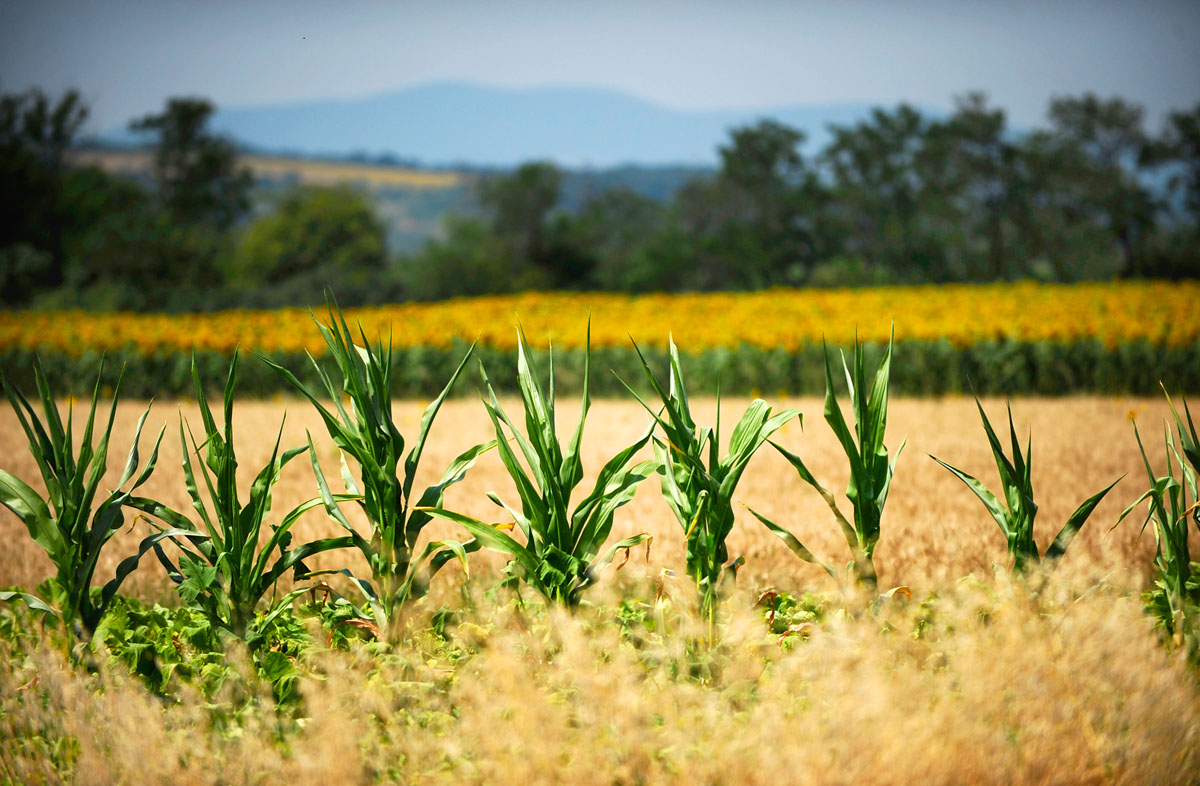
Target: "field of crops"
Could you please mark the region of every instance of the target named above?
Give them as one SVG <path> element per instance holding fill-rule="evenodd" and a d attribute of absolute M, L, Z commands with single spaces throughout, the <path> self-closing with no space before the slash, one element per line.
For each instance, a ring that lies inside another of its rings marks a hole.
<path fill-rule="evenodd" d="M 593 347 L 628 347 L 630 337 L 645 346 L 663 347 L 669 334 L 685 351 L 743 346 L 791 351 L 824 340 L 842 346 L 855 340 L 886 342 L 894 323 L 896 341 L 946 341 L 960 348 L 991 340 L 1062 343 L 1096 339 L 1109 349 L 1135 342 L 1185 348 L 1200 342 L 1200 283 L 1127 282 L 1077 285 L 1000 284 L 927 287 L 887 287 L 862 290 L 774 290 L 762 292 L 631 296 L 607 294 L 535 293 L 347 310 L 347 319 L 361 322 L 370 338 L 390 335 L 396 348 L 423 347 L 446 348 L 459 341 L 507 350 L 515 349 L 515 326 L 518 318 L 535 344 L 551 339 L 561 349 L 579 348 L 583 341 L 582 323 L 591 315 Z M 142 354 L 205 351 L 229 354 L 235 346 L 268 353 L 325 352 L 306 309 L 173 315 L 18 313 L 0 313 L 0 351 L 18 348 L 77 354 L 130 348 Z"/>
<path fill-rule="evenodd" d="M 473 376 L 484 400 L 392 401 L 393 356 L 327 319 L 322 340 L 329 361 L 312 384 L 274 368 L 298 397 L 286 403 L 242 400 L 237 381 L 191 369 L 196 395 L 176 402 L 120 402 L 109 421 L 105 396 L 93 430 L 86 399 L 61 423 L 50 377 L 0 415 L 0 535 L 7 545 L 0 566 L 0 664 L 0 776 L 11 782 L 259 782 L 278 779 L 383 782 L 774 783 L 778 782 L 1193 783 L 1200 768 L 1200 582 L 1188 548 L 1199 532 L 1196 426 L 1179 398 L 1019 398 L 1006 414 L 1003 399 L 887 397 L 898 354 L 849 355 L 847 370 L 822 363 L 825 398 L 687 398 L 693 382 L 675 354 L 640 367 L 642 396 L 593 402 L 544 387 L 550 372 L 521 344 L 509 398 L 488 383 L 509 371 L 464 364 L 442 376 L 447 389 Z M 108 464 L 90 453 L 112 436 Z"/>
<path fill-rule="evenodd" d="M 444 172 L 348 162 L 256 155 L 240 157 L 240 163 L 250 169 L 258 180 L 293 179 L 300 183 L 316 185 L 337 185 L 345 183 L 358 183 L 373 188 L 443 189 L 458 186 L 463 182 L 463 176 L 455 172 Z M 152 168 L 152 156 L 148 151 L 82 150 L 73 153 L 71 159 L 76 165 L 97 166 L 109 172 L 128 175 L 148 175 Z"/>
<path fill-rule="evenodd" d="M 846 290 L 785 290 L 687 295 L 525 294 L 348 310 L 347 317 L 361 322 L 369 336 L 390 336 L 396 356 L 395 396 L 433 397 L 468 345 L 477 340 L 480 359 L 506 373 L 494 375 L 499 390 L 515 393 L 515 326 L 520 321 L 536 348 L 554 342 L 566 389 L 575 391 L 582 369 L 583 326 L 590 315 L 598 368 L 593 384 L 598 395 L 620 395 L 624 389 L 607 368 L 636 383 L 641 374 L 631 338 L 658 360 L 664 359 L 667 337 L 673 336 L 698 391 L 789 395 L 819 394 L 823 389 L 821 341 L 847 348 L 857 336 L 878 350 L 894 326 L 899 359 L 893 381 L 897 393 L 923 395 L 967 392 L 1054 395 L 1074 393 L 1157 394 L 1160 381 L 1180 392 L 1200 392 L 1200 287 L 1195 283 L 1124 282 L 1067 286 L 1030 283 Z M 306 309 L 181 315 L 0 312 L 0 370 L 28 385 L 33 353 L 39 354 L 65 392 L 81 395 L 89 390 L 103 356 L 127 367 L 127 390 L 139 396 L 187 395 L 192 348 L 209 374 L 219 375 L 233 349 L 266 354 L 304 376 L 308 367 L 303 353 L 326 351 Z M 245 364 L 242 395 L 264 396 L 286 391 L 279 377 L 261 365 Z"/>

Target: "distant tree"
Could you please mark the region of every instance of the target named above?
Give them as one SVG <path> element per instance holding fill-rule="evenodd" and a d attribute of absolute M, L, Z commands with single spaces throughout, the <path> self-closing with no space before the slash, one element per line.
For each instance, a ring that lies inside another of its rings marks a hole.
<path fill-rule="evenodd" d="M 1037 131 L 1020 140 L 1012 185 L 1013 203 L 1009 216 L 1013 224 L 1014 252 L 1023 261 L 1024 271 L 1037 277 L 1065 281 L 1094 278 L 1112 278 L 1126 266 L 1117 246 L 1105 212 L 1097 207 L 1092 190 L 1097 177 L 1095 164 L 1074 141 L 1050 131 Z"/>
<path fill-rule="evenodd" d="M 722 165 L 715 182 L 715 195 L 722 203 L 726 215 L 724 244 L 742 253 L 753 246 L 765 263 L 765 283 L 798 283 L 821 252 L 818 223 L 825 196 L 815 172 L 799 151 L 805 139 L 803 132 L 772 120 L 761 120 L 755 125 L 733 129 L 729 144 L 719 148 Z M 751 228 L 752 238 L 746 234 L 745 227 Z"/>
<path fill-rule="evenodd" d="M 489 214 L 494 235 L 508 245 L 515 256 L 532 261 L 544 255 L 547 223 L 550 215 L 557 205 L 560 196 L 561 174 L 556 166 L 547 162 L 532 162 L 524 164 L 511 174 L 499 175 L 481 180 L 479 188 L 479 201 Z"/>
<path fill-rule="evenodd" d="M 178 221 L 208 225 L 219 231 L 227 230 L 249 210 L 249 191 L 253 182 L 249 169 L 238 167 L 236 149 L 231 141 L 210 132 L 207 125 L 215 108 L 209 101 L 197 98 L 170 98 L 162 113 L 148 115 L 131 123 L 131 131 L 155 135 L 154 170 L 160 200 Z"/>
<path fill-rule="evenodd" d="M 936 206 L 928 189 L 924 160 L 929 121 L 918 111 L 907 104 L 900 104 L 894 111 L 875 108 L 868 119 L 847 127 L 831 126 L 832 140 L 820 156 L 831 171 L 834 191 L 831 218 L 840 224 L 839 234 L 843 251 L 851 258 L 861 258 L 869 268 L 888 269 L 922 278 L 938 280 L 948 277 L 941 243 L 931 218 L 936 212 Z"/>
<path fill-rule="evenodd" d="M 87 118 L 88 110 L 77 90 L 66 91 L 56 102 L 37 89 L 22 93 L 0 95 L 0 216 L 0 248 L 20 244 L 39 253 L 15 252 L 8 258 L 20 261 L 25 282 L 33 289 L 53 288 L 63 285 L 66 260 L 64 234 L 68 211 L 63 201 L 63 179 L 66 168 L 66 154 Z M 23 289 L 6 292 L 5 303 L 14 296 L 29 293 Z"/>
<path fill-rule="evenodd" d="M 492 234 L 501 244 L 512 268 L 517 269 L 526 263 L 547 272 L 551 287 L 575 287 L 586 285 L 595 259 L 578 245 L 571 222 L 555 216 L 561 194 L 562 174 L 556 166 L 547 162 L 532 162 L 524 164 L 511 174 L 495 175 L 480 182 L 478 198 L 489 217 Z"/>
<path fill-rule="evenodd" d="M 1162 134 L 1147 146 L 1142 163 L 1149 167 L 1162 168 L 1167 177 L 1169 198 L 1162 206 L 1160 227 L 1155 239 L 1152 261 L 1146 274 L 1171 278 L 1200 277 L 1200 104 L 1190 110 L 1173 112 L 1168 115 Z"/>
<path fill-rule="evenodd" d="M 417 254 L 403 263 L 400 269 L 401 283 L 412 298 L 420 300 L 435 300 L 458 296 L 490 294 L 546 288 L 550 285 L 549 274 L 524 260 L 514 259 L 486 222 L 476 218 L 450 214 L 445 221 L 445 237 L 432 240 Z"/>
<path fill-rule="evenodd" d="M 973 91 L 956 99 L 956 110 L 948 119 L 930 125 L 922 158 L 928 168 L 926 208 L 939 217 L 943 226 L 964 226 L 967 234 L 956 244 L 948 234 L 951 256 L 961 259 L 961 274 L 969 278 L 990 280 L 1027 274 L 1020 255 L 1014 252 L 1011 216 L 1018 199 L 1013 188 L 1017 163 L 1017 148 L 1008 136 L 1005 111 L 988 106 L 986 94 Z"/>
<path fill-rule="evenodd" d="M 672 208 L 674 225 L 669 232 L 687 239 L 686 251 L 691 263 L 687 271 L 680 271 L 678 288 L 707 290 L 730 288 L 742 289 L 803 282 L 813 262 L 823 253 L 822 218 L 826 193 L 799 148 L 805 138 L 802 132 L 768 119 L 753 125 L 732 130 L 729 144 L 719 148 L 722 165 L 715 178 L 695 178 L 677 192 Z M 661 245 L 652 258 L 664 259 L 662 252 Z"/>
<path fill-rule="evenodd" d="M 297 277 L 318 278 L 336 290 L 341 282 L 382 271 L 386 260 L 384 228 L 366 196 L 349 188 L 307 187 L 294 190 L 284 196 L 274 211 L 255 220 L 242 234 L 234 259 L 234 283 L 240 285 L 274 285 Z"/>
<path fill-rule="evenodd" d="M 613 291 L 645 291 L 649 282 L 657 282 L 658 276 L 644 268 L 646 257 L 644 251 L 651 239 L 665 227 L 666 211 L 661 204 L 630 189 L 617 187 L 600 193 L 587 201 L 577 216 L 572 219 L 573 234 L 577 248 L 585 249 L 595 260 L 592 276 L 593 283 L 603 289 Z"/>
<path fill-rule="evenodd" d="M 1117 98 L 1101 99 L 1090 92 L 1078 97 L 1053 98 L 1048 114 L 1054 133 L 1077 146 L 1092 164 L 1087 187 L 1091 206 L 1101 213 L 1124 257 L 1126 272 L 1142 276 L 1145 272 L 1145 248 L 1154 230 L 1156 208 L 1150 191 L 1138 178 L 1148 157 L 1149 139 L 1144 129 L 1144 109 Z"/>
<path fill-rule="evenodd" d="M 1147 148 L 1148 164 L 1171 166 L 1170 187 L 1173 193 L 1182 199 L 1183 206 L 1196 223 L 1200 223 L 1200 104 L 1187 111 L 1177 111 L 1169 113 L 1162 136 Z"/>

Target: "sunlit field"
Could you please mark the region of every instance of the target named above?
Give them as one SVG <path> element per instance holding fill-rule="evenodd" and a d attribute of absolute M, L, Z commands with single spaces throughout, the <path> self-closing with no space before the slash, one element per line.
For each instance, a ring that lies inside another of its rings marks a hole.
<path fill-rule="evenodd" d="M 777 452 L 763 449 L 753 459 L 737 491 L 729 554 L 746 558 L 711 630 L 698 617 L 683 562 L 684 537 L 652 477 L 616 516 L 612 540 L 644 532 L 654 539 L 611 565 L 574 614 L 547 608 L 526 589 L 520 606 L 510 590 L 492 591 L 504 560 L 496 553 L 472 554 L 469 576 L 456 561 L 437 574 L 429 595 L 406 611 L 406 637 L 388 654 L 360 636 L 331 649 L 332 634 L 309 617 L 310 645 L 291 661 L 298 699 L 279 705 L 236 647 L 227 656 L 236 673 L 208 700 L 180 679 L 163 703 L 121 664 L 93 653 L 88 669 L 70 668 L 33 625 L 2 645 L 1 773 L 11 782 L 260 782 L 304 778 L 330 782 L 825 783 L 1193 783 L 1200 764 L 1200 706 L 1194 672 L 1162 645 L 1138 594 L 1147 586 L 1155 541 L 1138 514 L 1111 530 L 1122 509 L 1142 493 L 1145 475 L 1130 419 L 1155 435 L 1169 412 L 1163 399 L 1082 398 L 1014 400 L 1013 415 L 1022 440 L 1031 431 L 1039 545 L 1047 544 L 1081 500 L 1129 472 L 1093 514 L 1052 576 L 1009 577 L 1003 535 L 967 487 L 927 457 L 932 453 L 996 487 L 995 471 L 973 399 L 892 400 L 887 445 L 908 441 L 898 461 L 875 558 L 881 591 L 902 587 L 884 604 L 869 605 L 814 565 L 802 562 L 745 510 L 744 503 L 789 528 L 822 560 L 841 566 L 850 558 L 828 508 Z M 338 455 L 313 407 L 298 399 L 237 403 L 234 422 L 242 488 L 268 459 L 284 413 L 283 446 L 299 446 L 311 432 L 324 473 L 340 488 Z M 776 434 L 827 487 L 843 491 L 848 477 L 845 459 L 821 416 L 821 399 L 773 400 L 805 415 Z M 176 417 L 200 422 L 195 404 L 157 401 L 143 433 L 143 455 L 162 425 L 167 427 L 156 472 L 140 493 L 187 511 Z M 491 424 L 477 399 L 447 401 L 428 441 L 418 486 L 430 483 L 460 451 L 491 436 Z M 584 490 L 604 461 L 646 431 L 648 415 L 635 402 L 595 401 L 583 440 Z M 447 494 L 445 506 L 493 523 L 512 520 L 484 494 L 516 500 L 509 476 L 492 450 Z M 0 584 L 33 588 L 53 571 L 15 516 L 0 514 Z M 151 554 L 121 588 L 121 594 L 173 608 L 180 603 Z M 42 490 L 14 415 L 0 414 L 4 468 Z M 288 510 L 316 493 L 312 467 L 299 459 L 284 469 L 271 509 Z M 125 529 L 106 547 L 97 576 L 105 578 L 150 530 L 128 514 Z M 118 409 L 112 452 L 122 457 L 145 402 L 124 401 Z M 318 508 L 295 527 L 297 540 L 336 535 L 338 527 Z M 308 567 L 347 568 L 370 575 L 357 551 L 324 553 Z M 405 434 L 416 432 L 424 402 L 395 402 L 395 422 Z M 557 409 L 560 433 L 569 434 L 579 410 L 564 398 Z M 713 422 L 717 402 L 707 398 L 691 404 L 698 422 Z M 466 537 L 454 525 L 435 521 L 428 537 Z M 749 402 L 726 398 L 722 414 L 731 424 Z M 982 401 L 993 422 L 1003 422 L 1003 400 Z M 349 594 L 349 583 L 331 575 L 330 589 Z M 505 409 L 519 417 L 520 401 L 504 400 Z"/>
<path fill-rule="evenodd" d="M 927 456 L 936 455 L 995 486 L 995 470 L 973 398 L 958 398 L 893 400 L 889 409 L 889 446 L 908 438 L 897 467 L 877 555 L 881 587 L 951 581 L 971 573 L 988 577 L 993 562 L 1005 562 L 1005 540 L 978 500 L 956 479 Z M 1168 410 L 1164 399 L 1084 398 L 1016 400 L 1012 407 L 1022 440 L 1031 430 L 1040 543 L 1050 540 L 1081 501 L 1126 472 L 1131 475 L 1105 500 L 1069 550 L 1065 562 L 1147 575 L 1154 543 L 1149 531 L 1139 538 L 1140 519 L 1108 532 L 1121 510 L 1142 492 L 1144 473 L 1129 417 L 1136 414 L 1147 433 L 1155 435 Z M 738 490 L 737 499 L 790 528 L 827 561 L 846 563 L 849 558 L 826 506 L 775 450 L 756 453 Z M 304 445 L 306 430 L 312 434 L 328 478 L 339 484 L 338 455 L 315 411 L 305 401 L 239 402 L 234 411 L 242 487 L 269 458 L 280 422 L 285 418 L 282 446 Z M 781 543 L 739 507 L 739 520 L 730 539 L 730 554 L 743 554 L 747 562 L 738 580 L 753 589 L 775 586 L 793 591 L 830 591 L 837 587 L 820 568 L 795 559 Z M 633 503 L 617 512 L 612 540 L 645 531 L 655 537 L 647 563 L 643 548 L 623 570 L 653 576 L 665 567 L 682 573 L 683 534 L 652 480 L 641 485 Z M 795 406 L 805 417 L 804 427 L 794 421 L 780 432 L 778 442 L 801 455 L 825 485 L 844 491 L 848 477 L 847 463 L 821 416 L 821 399 L 772 400 L 777 408 Z M 193 402 L 155 401 L 142 438 L 146 452 L 159 428 L 167 427 L 156 472 L 140 492 L 182 511 L 190 506 L 181 477 L 177 418 L 181 414 L 193 425 L 200 421 Z M 448 400 L 434 425 L 417 486 L 429 485 L 461 451 L 490 437 L 490 422 L 477 399 Z M 635 402 L 597 401 L 589 415 L 583 445 L 584 489 L 604 461 L 644 432 L 649 417 Z M 494 450 L 480 459 L 463 482 L 449 489 L 446 506 L 494 522 L 506 516 L 484 496 L 489 490 L 515 501 L 510 480 Z M 5 550 L 0 584 L 35 585 L 49 574 L 49 564 L 8 510 L 0 510 Z M 38 474 L 12 411 L 0 411 L 0 444 L 4 445 L 4 468 L 36 485 Z M 298 460 L 285 469 L 272 501 L 276 511 L 288 510 L 316 494 L 313 472 Z M 146 403 L 127 401 L 119 405 L 112 450 L 121 456 Z M 146 530 L 136 525 L 119 534 L 102 561 L 99 575 L 110 574 L 118 560 L 132 551 Z M 415 432 L 425 402 L 397 402 L 393 410 L 402 433 Z M 298 539 L 337 534 L 337 526 L 315 511 L 302 521 Z M 145 569 L 133 575 L 127 593 L 168 586 L 149 558 Z M 557 412 L 561 431 L 568 434 L 577 419 L 577 402 L 563 399 Z M 696 417 L 710 423 L 716 417 L 715 399 L 693 402 Z M 728 420 L 740 415 L 748 401 L 725 398 L 722 411 Z M 982 401 L 994 421 L 1003 418 L 1003 399 Z M 324 557 L 340 564 L 356 555 L 346 552 Z M 519 401 L 505 399 L 506 411 L 520 413 Z M 119 461 L 111 461 L 112 483 L 121 469 Z M 453 533 L 452 525 L 434 524 L 442 533 Z M 482 552 L 473 561 L 487 561 Z"/>

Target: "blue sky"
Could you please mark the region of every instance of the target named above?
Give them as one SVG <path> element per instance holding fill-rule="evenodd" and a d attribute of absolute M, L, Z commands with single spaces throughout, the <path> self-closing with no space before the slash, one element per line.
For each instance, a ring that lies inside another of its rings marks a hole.
<path fill-rule="evenodd" d="M 1041 123 L 1050 96 L 1090 91 L 1120 95 L 1146 105 L 1155 124 L 1164 111 L 1200 103 L 1200 2 L 976 2 L 972 0 L 814 3 L 806 2 L 568 2 L 251 2 L 160 0 L 0 0 L 0 90 L 81 88 L 92 104 L 92 130 L 110 129 L 160 107 L 167 95 L 205 95 L 223 107 L 371 94 L 430 81 L 470 81 L 500 86 L 585 85 L 614 88 L 672 108 L 725 109 L 860 101 L 888 104 L 903 100 L 930 107 L 951 107 L 953 94 L 982 88 L 1022 127 Z"/>

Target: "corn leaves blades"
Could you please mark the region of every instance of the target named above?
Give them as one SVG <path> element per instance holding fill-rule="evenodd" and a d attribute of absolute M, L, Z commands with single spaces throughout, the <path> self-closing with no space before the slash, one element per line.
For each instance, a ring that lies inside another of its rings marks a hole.
<path fill-rule="evenodd" d="M 950 465 L 934 456 L 929 456 L 935 461 L 961 480 L 980 500 L 1001 529 L 1010 543 L 1014 540 L 1016 533 L 1010 519 L 1010 515 L 1007 509 L 987 487 L 977 479 L 969 474 Z"/>
<path fill-rule="evenodd" d="M 472 517 L 442 508 L 431 508 L 426 511 L 434 516 L 454 522 L 464 527 L 482 546 L 511 556 L 523 572 L 525 580 L 539 592 L 548 596 L 550 590 L 541 581 L 541 562 L 534 553 L 495 526 L 480 521 Z"/>
<path fill-rule="evenodd" d="M 792 465 L 803 481 L 807 483 L 817 491 L 831 511 L 848 544 L 857 544 L 858 539 L 854 528 L 841 512 L 832 493 L 816 480 L 799 456 L 793 453 L 777 443 L 771 441 L 772 446 Z M 762 519 L 757 513 L 755 515 Z"/>
<path fill-rule="evenodd" d="M 464 479 L 466 474 L 474 465 L 478 457 L 496 446 L 495 440 L 473 446 L 456 457 L 448 466 L 439 482 L 426 488 L 417 503 L 410 516 L 408 529 L 415 533 L 425 526 L 431 518 L 428 513 L 420 508 L 441 507 L 446 489 Z M 409 547 L 415 547 L 415 537 L 413 542 L 408 542 Z"/>
<path fill-rule="evenodd" d="M 33 372 L 43 414 L 40 418 L 27 398 L 0 374 L 0 382 L 24 432 L 47 489 L 48 501 L 41 498 L 29 485 L 9 473 L 0 470 L 0 503 L 9 508 L 24 524 L 32 539 L 44 550 L 56 568 L 62 607 L 57 614 L 66 626 L 78 619 L 89 633 L 95 630 L 112 596 L 102 594 L 98 604 L 92 600 L 91 586 L 101 550 L 123 522 L 122 509 L 136 488 L 146 482 L 155 467 L 162 431 L 143 471 L 138 473 L 140 437 L 149 409 L 139 418 L 132 445 L 116 489 L 96 506 L 95 497 L 106 467 L 107 453 L 123 374 L 117 379 L 109 412 L 98 438 L 94 439 L 102 376 L 98 374 L 78 451 L 72 438 L 74 408 L 69 404 L 65 424 L 39 359 L 35 358 Z M 26 592 L 5 597 L 25 601 Z M 125 575 L 120 573 L 110 584 L 118 586 Z"/>
<path fill-rule="evenodd" d="M 1200 440 L 1186 398 L 1183 402 L 1185 417 L 1181 417 L 1175 407 L 1174 403 L 1168 395 L 1167 397 L 1184 455 L 1188 460 L 1194 473 L 1200 473 Z"/>
<path fill-rule="evenodd" d="M 592 562 L 589 568 L 589 575 L 598 573 L 609 565 L 619 551 L 627 551 L 644 542 L 648 542 L 653 540 L 651 535 L 644 533 L 623 539 L 614 544 L 602 555 Z"/>
<path fill-rule="evenodd" d="M 837 578 L 836 571 L 829 565 L 820 560 L 789 531 L 756 511 L 750 507 L 746 508 L 771 532 L 781 539 L 794 554 L 802 560 L 820 566 L 833 578 Z"/>
<path fill-rule="evenodd" d="M 0 591 L 0 602 L 7 602 L 20 601 L 26 604 L 32 610 L 45 613 L 53 617 L 59 618 L 60 614 L 57 610 L 33 594 L 17 591 Z"/>
<path fill-rule="evenodd" d="M 331 491 L 317 457 L 317 453 L 312 441 L 311 434 L 306 431 L 308 441 L 310 460 L 318 487 L 319 495 L 327 515 L 346 530 L 356 546 L 370 561 L 375 553 L 373 546 L 364 538 L 357 531 L 342 512 L 335 496 Z"/>
<path fill-rule="evenodd" d="M 559 483 L 563 488 L 573 489 L 581 482 L 583 475 L 582 460 L 580 454 L 582 439 L 586 417 L 590 409 L 590 327 L 591 321 L 589 316 L 585 345 L 583 383 L 580 414 L 577 425 L 562 461 L 559 477 Z M 553 368 L 551 368 L 551 404 L 553 408 L 553 387 L 554 381 Z M 550 360 L 553 361 L 553 353 Z"/>
<path fill-rule="evenodd" d="M 4 470 L 0 470 L 0 502 L 17 516 L 25 525 L 32 539 L 52 558 L 56 555 L 65 553 L 67 549 L 66 543 L 49 509 L 36 491 L 19 479 Z"/>
<path fill-rule="evenodd" d="M 729 452 L 719 465 L 721 480 L 717 493 L 724 499 L 731 498 L 734 490 L 751 458 L 768 438 L 792 419 L 800 417 L 800 413 L 794 409 L 786 409 L 774 416 L 770 416 L 771 408 L 764 400 L 757 399 L 753 401 L 735 427 L 730 440 Z"/>
<path fill-rule="evenodd" d="M 1107 494 L 1121 479 L 1117 478 L 1112 484 L 1085 500 L 1069 518 L 1067 522 L 1047 549 L 1045 555 L 1046 559 L 1056 559 L 1062 556 L 1072 540 L 1101 501 Z"/>
<path fill-rule="evenodd" d="M 405 459 L 404 470 L 404 495 L 406 500 L 410 498 L 413 484 L 421 456 L 434 420 L 441 407 L 473 353 L 476 345 L 472 344 L 456 368 L 448 382 L 441 392 L 425 410 L 422 415 L 418 436 L 416 442 Z"/>
<path fill-rule="evenodd" d="M 611 531 L 615 511 L 627 504 L 633 499 L 638 485 L 654 472 L 655 462 L 647 461 L 637 465 L 627 471 L 615 476 L 606 484 L 599 502 L 584 519 L 570 553 L 577 555 L 585 562 L 592 560 L 608 538 Z"/>

